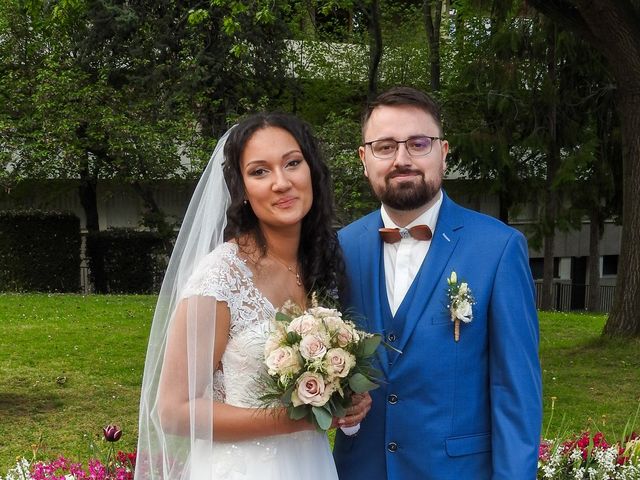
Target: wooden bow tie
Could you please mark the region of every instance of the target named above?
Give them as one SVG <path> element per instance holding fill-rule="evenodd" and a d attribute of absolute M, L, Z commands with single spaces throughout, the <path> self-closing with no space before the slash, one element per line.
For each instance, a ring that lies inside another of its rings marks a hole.
<path fill-rule="evenodd" d="M 403 238 L 407 238 L 410 236 L 417 240 L 426 241 L 431 240 L 432 236 L 431 229 L 426 225 L 417 225 L 409 229 L 401 228 L 380 228 L 379 231 L 384 242 L 389 243 L 395 243 L 399 241 Z"/>

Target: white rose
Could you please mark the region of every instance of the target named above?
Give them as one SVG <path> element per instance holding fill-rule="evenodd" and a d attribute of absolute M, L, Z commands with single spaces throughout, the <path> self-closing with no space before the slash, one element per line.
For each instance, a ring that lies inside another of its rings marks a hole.
<path fill-rule="evenodd" d="M 327 350 L 326 346 L 322 339 L 315 335 L 305 335 L 300 342 L 300 353 L 304 359 L 311 361 L 322 358 L 325 354 Z"/>
<path fill-rule="evenodd" d="M 286 332 L 295 332 L 302 336 L 314 333 L 318 330 L 319 324 L 319 320 L 312 315 L 308 314 L 305 314 L 298 317 L 294 318 L 291 322 L 286 328 Z"/>
<path fill-rule="evenodd" d="M 462 283 L 461 284 L 458 293 L 460 295 L 466 295 L 468 291 L 468 284 L 464 282 Z"/>
<path fill-rule="evenodd" d="M 346 377 L 356 362 L 355 357 L 350 353 L 340 348 L 334 348 L 327 351 L 324 363 L 325 369 L 329 377 L 337 377 L 342 378 Z"/>
<path fill-rule="evenodd" d="M 456 305 L 454 309 L 452 306 L 451 312 L 454 319 L 458 319 L 466 323 L 471 322 L 472 316 L 472 306 L 470 302 L 466 300 L 463 300 Z"/>
<path fill-rule="evenodd" d="M 298 371 L 302 365 L 298 354 L 296 350 L 289 346 L 285 346 L 276 349 L 269 354 L 265 361 L 269 375 L 283 375 L 292 374 Z"/>
<path fill-rule="evenodd" d="M 448 283 L 450 284 L 454 284 L 457 283 L 457 275 L 455 271 L 452 271 L 449 280 L 448 278 Z"/>
<path fill-rule="evenodd" d="M 302 405 L 322 406 L 328 401 L 333 391 L 331 385 L 327 385 L 320 374 L 312 372 L 306 372 L 297 379 L 296 388 L 293 392 L 291 398 L 292 403 L 295 407 Z"/>

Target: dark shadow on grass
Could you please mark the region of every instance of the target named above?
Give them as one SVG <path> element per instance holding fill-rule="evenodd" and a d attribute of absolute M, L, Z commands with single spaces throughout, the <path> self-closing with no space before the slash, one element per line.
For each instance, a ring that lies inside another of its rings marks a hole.
<path fill-rule="evenodd" d="M 27 416 L 49 412 L 61 408 L 63 404 L 62 400 L 57 395 L 47 394 L 40 395 L 36 392 L 26 394 L 22 393 L 0 392 L 0 416 Z"/>

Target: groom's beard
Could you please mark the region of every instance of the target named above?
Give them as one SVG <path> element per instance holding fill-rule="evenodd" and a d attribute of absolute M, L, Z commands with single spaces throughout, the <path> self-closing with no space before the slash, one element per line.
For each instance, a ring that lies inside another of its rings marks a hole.
<path fill-rule="evenodd" d="M 426 181 L 423 173 L 419 172 L 415 172 L 411 169 L 396 169 L 385 176 L 385 184 L 384 188 L 373 188 L 375 194 L 382 203 L 396 210 L 405 211 L 417 209 L 425 205 L 435 198 L 442 186 L 442 177 L 438 177 L 430 181 Z M 392 184 L 391 179 L 399 173 L 419 173 L 420 175 L 417 183 L 413 182 L 404 182 Z"/>

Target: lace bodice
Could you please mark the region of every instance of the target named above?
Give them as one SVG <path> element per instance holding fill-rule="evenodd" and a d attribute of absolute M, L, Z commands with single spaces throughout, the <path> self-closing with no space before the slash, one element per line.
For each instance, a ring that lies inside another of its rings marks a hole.
<path fill-rule="evenodd" d="M 214 399 L 232 405 L 246 407 L 261 406 L 257 399 L 260 391 L 256 383 L 260 373 L 264 370 L 264 346 L 271 321 L 275 314 L 275 309 L 269 301 L 254 285 L 252 272 L 238 255 L 238 246 L 233 243 L 223 243 L 204 258 L 188 282 L 181 296 L 184 298 L 197 295 L 214 297 L 228 305 L 230 312 L 230 332 L 228 342 L 222 358 L 222 370 L 215 371 L 210 394 Z"/>

